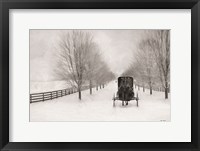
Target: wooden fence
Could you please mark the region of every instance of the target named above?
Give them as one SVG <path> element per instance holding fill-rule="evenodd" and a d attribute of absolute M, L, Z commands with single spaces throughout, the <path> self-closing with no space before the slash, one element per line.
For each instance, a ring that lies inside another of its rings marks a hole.
<path fill-rule="evenodd" d="M 38 93 L 36 93 L 30 94 L 30 103 L 32 103 L 44 101 L 50 100 L 61 97 L 72 94 L 77 92 L 77 89 L 73 88 L 69 88 L 67 89 L 59 90 L 46 92 Z M 90 86 L 83 86 L 82 89 L 82 91 L 90 88 L 88 87 Z"/>

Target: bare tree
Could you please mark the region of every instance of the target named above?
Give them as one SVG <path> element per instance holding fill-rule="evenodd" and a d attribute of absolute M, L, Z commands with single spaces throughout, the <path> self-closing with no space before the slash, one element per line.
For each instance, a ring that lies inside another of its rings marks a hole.
<path fill-rule="evenodd" d="M 152 31 L 147 31 L 146 34 L 147 37 L 141 41 L 138 48 L 139 48 L 132 62 L 132 64 L 125 73 L 126 74 L 132 75 L 137 81 L 137 83 L 142 83 L 143 87 L 147 84 L 150 89 L 150 94 L 152 94 L 152 89 L 161 90 L 161 85 L 163 89 L 164 88 L 165 93 L 165 97 L 167 100 L 168 96 L 170 81 L 170 31 L 168 30 L 156 30 Z"/>
<path fill-rule="evenodd" d="M 86 32 L 80 31 L 75 30 L 77 31 L 65 32 L 64 32 L 62 36 L 61 35 L 59 43 L 58 60 L 58 66 L 56 70 L 57 75 L 59 76 L 63 79 L 68 81 L 73 87 L 77 88 L 78 92 L 78 97 L 81 101 L 81 89 L 86 79 L 87 72 L 86 69 L 86 65 L 88 61 L 88 58 L 90 54 L 89 50 L 91 46 L 92 42 L 92 35 Z"/>
<path fill-rule="evenodd" d="M 148 41 L 144 40 L 142 40 L 139 45 L 139 48 L 136 54 L 136 57 L 138 69 L 139 76 L 142 82 L 146 81 L 147 85 L 148 84 L 150 91 L 150 95 L 152 95 L 152 90 L 154 82 L 154 79 L 156 75 L 156 64 L 154 59 L 153 52 L 150 46 L 149 45 Z M 143 84 L 144 86 L 144 83 Z"/>
<path fill-rule="evenodd" d="M 89 82 L 90 95 L 91 93 L 92 95 L 92 89 L 94 82 L 95 78 L 97 75 L 99 71 L 101 60 L 101 56 L 99 52 L 99 49 L 97 44 L 93 42 L 90 46 L 90 47 L 89 51 L 90 50 L 89 54 L 90 52 L 87 62 L 87 78 Z"/>
<path fill-rule="evenodd" d="M 159 70 L 159 77 L 163 87 L 164 87 L 165 91 L 165 99 L 169 98 L 168 97 L 169 86 L 170 74 L 170 31 L 168 30 L 159 30 L 153 33 L 152 33 L 150 38 L 148 41 L 149 45 L 151 46 L 154 53 L 155 61 L 156 59 L 157 66 Z"/>
<path fill-rule="evenodd" d="M 114 79 L 115 77 L 115 76 L 110 70 L 105 62 L 101 60 L 99 60 L 99 63 L 97 67 L 97 71 L 98 71 L 96 75 L 95 76 L 96 89 L 98 90 L 98 85 L 100 88 L 104 87 L 105 83 L 106 83 Z"/>

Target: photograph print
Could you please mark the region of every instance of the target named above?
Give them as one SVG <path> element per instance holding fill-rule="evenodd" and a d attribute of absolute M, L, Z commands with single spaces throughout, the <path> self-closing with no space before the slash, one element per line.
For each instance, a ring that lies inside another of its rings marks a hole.
<path fill-rule="evenodd" d="M 137 122 L 171 122 L 170 75 L 170 29 L 164 29 L 94 29 L 90 30 L 80 29 L 29 29 L 30 61 L 30 114 L 29 112 L 30 122 L 70 122 L 74 121 L 81 122 Z"/>

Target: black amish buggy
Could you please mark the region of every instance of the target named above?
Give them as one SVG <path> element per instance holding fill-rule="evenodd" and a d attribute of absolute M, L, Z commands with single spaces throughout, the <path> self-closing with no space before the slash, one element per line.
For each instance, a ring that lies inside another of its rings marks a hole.
<path fill-rule="evenodd" d="M 137 104 L 137 108 L 138 106 L 138 102 L 139 98 L 137 93 L 137 95 L 136 97 L 133 89 L 133 78 L 131 77 L 119 77 L 118 80 L 118 90 L 116 94 L 116 97 L 114 93 L 113 101 L 113 105 L 115 108 L 115 101 L 118 100 L 122 101 L 122 106 L 127 105 L 128 105 L 128 102 L 132 100 L 136 100 Z"/>

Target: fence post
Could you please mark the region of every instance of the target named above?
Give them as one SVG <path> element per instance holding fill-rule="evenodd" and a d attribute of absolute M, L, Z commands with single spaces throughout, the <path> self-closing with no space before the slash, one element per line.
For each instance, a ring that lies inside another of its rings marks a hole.
<path fill-rule="evenodd" d="M 51 92 L 51 101 L 52 99 L 52 90 Z"/>
<path fill-rule="evenodd" d="M 43 94 L 43 102 L 44 100 L 44 92 Z"/>
<path fill-rule="evenodd" d="M 30 103 L 32 103 L 32 95 L 30 93 Z"/>
<path fill-rule="evenodd" d="M 58 98 L 58 91 L 56 91 L 56 98 Z"/>

